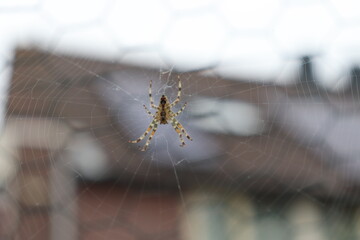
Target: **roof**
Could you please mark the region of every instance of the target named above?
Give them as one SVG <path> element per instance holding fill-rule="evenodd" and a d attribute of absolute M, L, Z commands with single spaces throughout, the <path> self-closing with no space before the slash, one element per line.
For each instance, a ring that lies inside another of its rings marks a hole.
<path fill-rule="evenodd" d="M 221 187 L 227 186 L 236 190 L 243 189 L 260 193 L 287 193 L 303 191 L 316 196 L 326 197 L 344 195 L 354 196 L 350 190 L 357 187 L 357 181 L 349 181 L 349 174 L 334 167 L 324 149 L 306 139 L 307 130 L 311 135 L 317 118 L 305 117 L 314 113 L 320 120 L 322 107 L 312 109 L 314 99 L 309 99 L 290 92 L 301 89 L 251 82 L 220 78 L 210 72 L 164 74 L 157 69 L 153 69 L 55 54 L 35 49 L 18 49 L 16 54 L 8 101 L 7 115 L 9 120 L 21 117 L 34 119 L 43 118 L 68 124 L 76 134 L 86 133 L 93 138 L 106 154 L 108 170 L 105 177 L 122 182 L 138 183 L 149 187 L 163 185 L 171 188 L 204 186 Z M 189 102 L 187 109 L 179 119 L 193 138 L 194 142 L 188 142 L 185 148 L 180 148 L 178 137 L 170 126 L 159 129 L 150 149 L 145 153 L 138 151 L 137 147 L 128 143 L 128 139 L 134 139 L 144 132 L 151 121 L 143 110 L 142 104 L 148 104 L 148 86 L 150 78 L 154 80 L 153 92 L 156 100 L 162 92 L 176 97 L 177 74 L 182 79 L 184 97 L 180 103 Z M 298 114 L 304 117 L 298 125 Z M 316 123 L 323 125 L 322 121 Z"/>

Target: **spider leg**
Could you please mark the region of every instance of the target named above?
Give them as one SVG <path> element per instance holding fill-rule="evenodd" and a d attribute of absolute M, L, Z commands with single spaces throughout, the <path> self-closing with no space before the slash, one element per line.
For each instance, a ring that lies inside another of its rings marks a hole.
<path fill-rule="evenodd" d="M 185 108 L 187 104 L 186 101 L 185 103 L 181 109 L 176 113 L 175 112 L 174 117 L 178 116 Z"/>
<path fill-rule="evenodd" d="M 173 120 L 179 128 L 180 130 L 181 128 L 181 132 L 185 134 L 185 135 L 189 140 L 193 141 L 193 140 L 187 133 L 183 126 L 174 118 L 173 119 Z"/>
<path fill-rule="evenodd" d="M 148 147 L 157 129 L 158 126 L 155 122 L 153 129 L 153 130 L 150 135 L 148 139 L 143 147 L 144 148 L 139 149 L 142 151 L 145 151 Z"/>
<path fill-rule="evenodd" d="M 144 108 L 147 113 L 154 118 L 155 118 L 155 117 L 148 108 L 144 105 L 143 106 Z"/>
<path fill-rule="evenodd" d="M 154 100 L 152 96 L 152 80 L 150 80 L 149 94 L 150 104 L 152 108 L 157 109 L 157 107 L 154 103 Z"/>
<path fill-rule="evenodd" d="M 175 118 L 173 118 L 172 123 L 171 123 L 173 127 L 178 134 L 181 142 L 181 145 L 179 146 L 184 146 L 185 144 L 185 143 L 182 137 L 182 133 L 180 129 L 181 128 L 177 128 L 179 127 L 177 126 Z"/>
<path fill-rule="evenodd" d="M 179 81 L 178 86 L 178 91 L 177 98 L 169 105 L 172 107 L 177 104 L 180 100 L 182 87 L 181 86 L 181 81 L 179 75 L 178 78 Z"/>
<path fill-rule="evenodd" d="M 132 143 L 137 143 L 141 141 L 155 126 L 157 126 L 156 122 L 154 119 L 150 124 L 145 132 L 137 139 L 132 141 L 130 140 L 127 142 Z"/>

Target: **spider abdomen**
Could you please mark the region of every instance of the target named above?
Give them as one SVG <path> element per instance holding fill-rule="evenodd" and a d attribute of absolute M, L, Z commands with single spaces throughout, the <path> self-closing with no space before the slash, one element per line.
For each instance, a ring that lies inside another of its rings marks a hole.
<path fill-rule="evenodd" d="M 164 108 L 160 113 L 160 124 L 167 124 L 166 116 L 166 112 Z"/>
<path fill-rule="evenodd" d="M 160 98 L 159 111 L 159 118 L 160 124 L 166 124 L 168 123 L 167 120 L 169 116 L 168 111 L 169 113 L 170 107 L 168 105 L 167 99 L 165 95 L 162 95 L 161 100 Z"/>

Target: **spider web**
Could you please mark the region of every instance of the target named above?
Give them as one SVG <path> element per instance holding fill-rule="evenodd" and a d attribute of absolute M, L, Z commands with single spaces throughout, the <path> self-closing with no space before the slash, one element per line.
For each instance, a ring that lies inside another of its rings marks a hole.
<path fill-rule="evenodd" d="M 135 1 L 131 3 L 106 1 L 56 3 L 52 1 L 8 2 L 0 3 L 3 43 L 0 52 L 1 89 L 3 98 L 3 112 L 0 171 L 0 217 L 4 223 L 0 229 L 1 239 L 300 239 L 360 239 L 358 191 L 359 179 L 358 149 L 359 115 L 357 32 L 358 16 L 352 10 L 351 3 L 342 4 L 331 0 L 301 3 L 296 1 L 257 1 L 239 4 L 232 1 L 150 2 Z M 172 109 L 175 113 L 187 101 L 187 107 L 177 118 L 194 141 L 185 140 L 186 146 L 180 147 L 179 137 L 170 124 L 160 125 L 147 151 L 142 153 L 137 147 L 144 145 L 147 138 L 137 144 L 129 144 L 146 130 L 152 119 L 143 109 L 143 103 L 150 109 L 148 93 L 149 81 L 153 81 L 153 94 L 156 106 L 163 93 L 172 101 L 176 98 L 178 76 L 182 82 L 182 100 Z"/>

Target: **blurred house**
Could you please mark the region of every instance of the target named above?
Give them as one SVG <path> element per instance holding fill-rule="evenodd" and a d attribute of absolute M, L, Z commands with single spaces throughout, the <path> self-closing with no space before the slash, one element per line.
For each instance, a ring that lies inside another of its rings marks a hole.
<path fill-rule="evenodd" d="M 251 79 L 238 80 L 221 78 L 208 72 L 190 73 L 161 72 L 140 67 L 53 54 L 33 49 L 17 50 L 13 65 L 13 72 L 7 103 L 7 116 L 2 138 L 4 175 L 6 184 L 0 198 L 0 216 L 5 224 L 1 229 L 1 239 L 221 239 L 360 239 L 360 221 L 358 195 L 359 185 L 356 164 L 357 136 L 352 134 L 359 130 L 357 96 L 351 92 L 331 93 L 323 91 L 311 77 L 311 71 L 305 69 L 297 83 L 289 87 L 257 83 Z M 183 148 L 179 147 L 178 137 L 171 128 L 160 128 L 147 153 L 139 152 L 136 146 L 128 143 L 128 139 L 134 139 L 144 132 L 151 120 L 142 109 L 142 103 L 148 104 L 148 86 L 150 78 L 154 80 L 154 95 L 158 100 L 160 89 L 175 97 L 178 74 L 183 82 L 183 102 L 188 101 L 188 110 L 179 118 L 194 140 Z M 347 135 L 339 135 L 335 126 L 347 131 Z"/>

